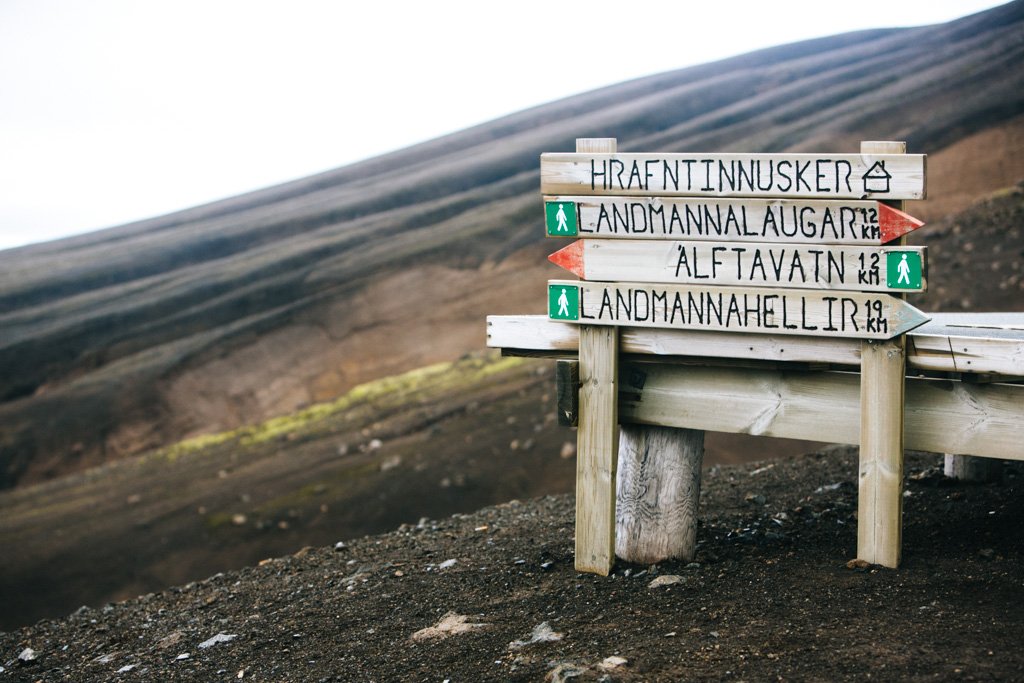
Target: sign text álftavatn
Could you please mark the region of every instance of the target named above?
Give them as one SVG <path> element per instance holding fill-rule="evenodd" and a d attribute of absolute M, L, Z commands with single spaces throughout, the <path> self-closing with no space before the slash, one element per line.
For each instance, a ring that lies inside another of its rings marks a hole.
<path fill-rule="evenodd" d="M 677 241 L 584 239 L 575 242 L 549 256 L 550 261 L 589 281 L 621 281 L 826 289 L 853 291 L 922 291 L 925 287 L 925 247 L 857 247 L 853 246 Z"/>

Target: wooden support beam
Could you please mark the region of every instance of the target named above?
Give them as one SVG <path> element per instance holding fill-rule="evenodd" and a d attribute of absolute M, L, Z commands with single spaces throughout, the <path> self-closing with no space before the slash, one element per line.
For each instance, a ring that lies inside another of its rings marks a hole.
<path fill-rule="evenodd" d="M 933 321 L 909 333 L 906 353 L 908 370 L 930 372 L 954 372 L 994 375 L 1000 378 L 1024 376 L 1024 313 L 999 314 L 932 314 Z M 837 365 L 860 366 L 861 343 L 857 339 L 762 335 L 622 327 L 620 331 L 621 350 L 625 353 L 721 358 L 749 358 L 782 361 L 816 362 Z M 561 352 L 574 355 L 578 348 L 578 327 L 574 324 L 551 321 L 543 315 L 493 315 L 487 317 L 487 345 L 528 355 L 532 352 Z M 961 316 L 975 317 L 998 316 L 1015 321 L 1016 327 L 1007 329 L 949 324 Z"/>
<path fill-rule="evenodd" d="M 574 426 L 578 425 L 580 378 L 578 361 L 566 360 L 557 360 L 556 365 L 556 399 L 558 423 L 563 426 Z"/>
<path fill-rule="evenodd" d="M 902 336 L 892 340 L 873 343 L 865 342 L 863 347 L 860 381 L 860 436 L 857 557 L 870 563 L 893 568 L 899 566 L 901 549 L 904 434 L 904 340 Z"/>
<path fill-rule="evenodd" d="M 577 440 L 576 515 L 575 566 L 578 571 L 608 575 L 614 563 L 615 530 L 616 462 L 618 446 L 618 328 L 582 325 L 579 334 L 579 369 L 580 373 L 579 420 Z M 581 139 L 577 141 L 577 153 L 615 153 L 616 139 Z"/>
<path fill-rule="evenodd" d="M 651 564 L 669 559 L 692 560 L 696 552 L 697 514 L 704 447 L 704 430 L 628 425 L 621 425 L 616 520 L 616 556 L 629 562 Z"/>
<path fill-rule="evenodd" d="M 898 567 L 901 556 L 902 532 L 902 504 L 904 437 L 904 382 L 906 362 L 906 336 L 900 335 L 892 339 L 880 342 L 863 341 L 861 349 L 860 402 L 860 435 L 857 558 L 871 563 L 893 568 Z M 861 155 L 905 154 L 907 145 L 903 142 L 861 142 Z M 895 202 L 892 207 L 902 211 L 903 202 Z M 905 238 L 900 238 L 900 244 L 905 244 Z"/>
<path fill-rule="evenodd" d="M 860 384 L 858 374 L 843 372 L 813 372 L 687 367 L 652 363 L 623 364 L 623 375 L 637 373 L 643 376 L 643 388 L 623 386 L 618 413 L 623 423 L 636 423 L 857 445 L 860 437 Z M 906 383 L 905 442 L 908 449 L 940 453 L 958 453 L 1024 461 L 1024 386 L 1008 384 L 972 384 L 940 379 L 908 379 Z"/>

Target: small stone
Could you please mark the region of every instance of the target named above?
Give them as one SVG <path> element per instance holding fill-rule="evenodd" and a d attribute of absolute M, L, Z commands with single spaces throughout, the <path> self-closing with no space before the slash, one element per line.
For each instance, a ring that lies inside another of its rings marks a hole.
<path fill-rule="evenodd" d="M 852 559 L 846 563 L 847 569 L 854 570 L 864 570 L 870 567 L 870 563 L 865 560 L 858 558 Z"/>
<path fill-rule="evenodd" d="M 348 546 L 342 541 L 339 541 L 334 544 L 334 550 L 337 551 L 341 551 L 347 549 Z"/>
<path fill-rule="evenodd" d="M 560 452 L 560 457 L 563 459 L 568 459 L 574 457 L 576 454 L 576 444 L 568 441 L 563 443 Z"/>
<path fill-rule="evenodd" d="M 541 569 L 547 571 L 549 570 L 554 566 L 554 562 L 550 561 L 546 561 L 540 565 Z"/>
<path fill-rule="evenodd" d="M 130 664 L 123 666 L 116 671 L 116 673 L 126 673 L 131 671 L 138 666 L 135 664 Z"/>
<path fill-rule="evenodd" d="M 17 658 L 20 663 L 25 664 L 29 664 L 36 661 L 38 657 L 36 651 L 31 648 L 27 647 L 22 650 L 22 651 Z"/>
<path fill-rule="evenodd" d="M 555 664 L 554 668 L 548 673 L 544 680 L 549 683 L 565 683 L 571 680 L 576 679 L 586 674 L 586 670 L 572 663 L 563 662 Z"/>
<path fill-rule="evenodd" d="M 452 567 L 457 564 L 457 559 L 449 559 L 442 562 L 438 565 L 438 568 L 444 570 Z"/>
<path fill-rule="evenodd" d="M 684 581 L 683 577 L 676 575 L 660 575 L 648 584 L 648 588 L 653 589 L 681 583 Z"/>
<path fill-rule="evenodd" d="M 766 502 L 766 497 L 761 494 L 747 494 L 745 497 L 745 501 L 751 504 L 756 505 L 764 505 Z"/>
<path fill-rule="evenodd" d="M 598 664 L 598 668 L 604 671 L 611 671 L 626 664 L 628 660 L 620 656 L 612 656 L 607 657 Z"/>
<path fill-rule="evenodd" d="M 995 557 L 995 553 L 994 549 L 990 548 L 985 548 L 978 551 L 978 555 L 983 558 L 989 560 L 993 559 Z"/>
<path fill-rule="evenodd" d="M 218 644 L 229 642 L 237 638 L 237 634 L 231 634 L 219 633 L 197 645 L 201 649 L 206 649 Z"/>
<path fill-rule="evenodd" d="M 535 626 L 528 641 L 518 640 L 509 643 L 508 648 L 510 650 L 520 649 L 528 645 L 545 642 L 556 642 L 561 640 L 564 636 L 562 633 L 554 631 L 546 621 Z"/>
<path fill-rule="evenodd" d="M 247 516 L 243 514 L 238 513 L 233 515 L 231 520 L 233 525 L 237 526 L 241 526 L 247 524 Z"/>
<path fill-rule="evenodd" d="M 190 653 L 187 652 L 179 654 L 176 658 L 175 657 L 176 661 L 181 661 L 186 660 L 190 658 Z"/>
<path fill-rule="evenodd" d="M 411 638 L 413 641 L 436 640 L 485 628 L 489 624 L 468 622 L 469 617 L 452 612 L 447 612 L 436 625 L 422 629 L 412 634 Z"/>

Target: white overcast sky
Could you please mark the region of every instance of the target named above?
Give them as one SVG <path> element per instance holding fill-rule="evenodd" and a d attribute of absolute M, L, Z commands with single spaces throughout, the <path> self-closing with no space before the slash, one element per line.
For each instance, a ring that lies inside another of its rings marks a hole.
<path fill-rule="evenodd" d="M 662 2 L 583 0 L 433 1 L 183 0 L 0 0 L 0 248 L 121 224 L 315 173 L 473 125 L 531 106 L 631 78 L 710 61 L 764 47 L 864 28 L 935 24 L 1003 3 L 984 0 L 862 0 L 856 3 L 813 0 Z"/>

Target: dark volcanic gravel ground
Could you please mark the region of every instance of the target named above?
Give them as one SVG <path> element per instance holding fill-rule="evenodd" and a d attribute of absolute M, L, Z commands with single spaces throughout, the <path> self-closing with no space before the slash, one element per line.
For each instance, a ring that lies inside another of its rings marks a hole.
<path fill-rule="evenodd" d="M 250 568 L 96 610 L 82 609 L 67 618 L 0 635 L 0 681 L 497 681 L 862 680 L 1024 680 L 1024 535 L 1024 467 L 1007 462 L 998 484 L 964 484 L 943 479 L 938 456 L 913 454 L 907 459 L 903 566 L 898 570 L 846 568 L 855 548 L 855 451 L 839 448 L 808 456 L 759 465 L 714 468 L 705 472 L 697 564 L 618 565 L 611 578 L 577 574 L 573 568 L 573 500 L 568 496 L 516 502 L 441 521 L 426 521 L 385 535 L 348 541 L 343 548 L 309 549 Z M 414 635 L 441 622 L 454 627 L 446 636 Z M 676 576 L 672 585 L 651 588 L 653 578 Z"/>

